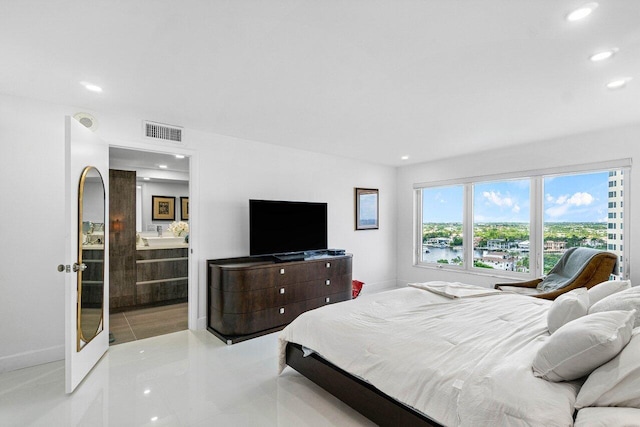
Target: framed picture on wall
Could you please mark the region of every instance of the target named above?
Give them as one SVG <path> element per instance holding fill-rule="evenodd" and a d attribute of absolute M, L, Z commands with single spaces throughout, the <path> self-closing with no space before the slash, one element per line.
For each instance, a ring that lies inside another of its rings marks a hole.
<path fill-rule="evenodd" d="M 167 196 L 157 196 L 153 195 L 152 198 L 152 220 L 168 220 L 172 221 L 175 220 L 175 197 Z"/>
<path fill-rule="evenodd" d="M 181 220 L 189 220 L 189 198 L 187 197 L 180 197 L 181 205 Z"/>
<path fill-rule="evenodd" d="M 355 188 L 355 230 L 364 230 L 379 229 L 379 193 L 378 189 Z"/>

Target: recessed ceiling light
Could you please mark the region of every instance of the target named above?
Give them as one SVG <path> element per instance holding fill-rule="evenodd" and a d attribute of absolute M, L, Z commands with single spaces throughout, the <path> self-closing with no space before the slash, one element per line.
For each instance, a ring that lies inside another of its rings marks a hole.
<path fill-rule="evenodd" d="M 591 14 L 598 6 L 598 3 L 592 2 L 587 4 L 569 13 L 566 17 L 567 21 L 571 22 L 580 20 L 585 18 Z"/>
<path fill-rule="evenodd" d="M 626 85 L 631 79 L 630 77 L 626 77 L 628 78 L 624 78 L 613 80 L 611 81 L 606 84 L 606 87 L 610 89 L 619 89 L 625 87 Z"/>
<path fill-rule="evenodd" d="M 91 83 L 87 82 L 81 82 L 81 86 L 82 85 L 88 90 L 94 92 L 102 92 L 103 90 L 101 87 Z"/>
<path fill-rule="evenodd" d="M 144 394 L 148 394 L 152 391 L 149 389 L 145 389 L 144 392 Z"/>
<path fill-rule="evenodd" d="M 617 47 L 609 50 L 598 52 L 590 56 L 589 59 L 594 62 L 602 61 L 611 58 L 618 51 Z"/>
<path fill-rule="evenodd" d="M 148 177 L 143 177 L 143 180 L 148 181 L 151 179 Z"/>
<path fill-rule="evenodd" d="M 157 166 L 161 169 L 167 169 L 168 167 L 167 165 L 161 164 Z"/>
<path fill-rule="evenodd" d="M 185 157 L 185 156 L 180 154 L 176 154 L 175 157 L 177 159 L 184 159 Z"/>
<path fill-rule="evenodd" d="M 401 157 L 401 160 L 408 160 L 409 158 L 409 156 L 405 155 Z"/>

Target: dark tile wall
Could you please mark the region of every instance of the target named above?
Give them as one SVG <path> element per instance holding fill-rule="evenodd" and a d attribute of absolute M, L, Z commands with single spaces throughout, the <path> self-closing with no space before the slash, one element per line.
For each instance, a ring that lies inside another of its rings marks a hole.
<path fill-rule="evenodd" d="M 136 305 L 136 231 L 135 227 L 136 213 L 136 173 L 132 171 L 109 170 L 109 218 L 110 222 L 109 243 L 109 269 L 110 275 L 109 279 L 110 309 L 116 309 L 122 307 L 132 306 Z"/>

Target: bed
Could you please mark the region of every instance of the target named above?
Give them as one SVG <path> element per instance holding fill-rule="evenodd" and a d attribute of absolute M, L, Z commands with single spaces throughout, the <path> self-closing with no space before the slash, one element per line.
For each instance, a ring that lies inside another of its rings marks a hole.
<path fill-rule="evenodd" d="M 326 306 L 303 314 L 283 330 L 279 336 L 280 352 L 280 373 L 288 365 L 318 384 L 375 422 L 380 425 L 468 426 L 497 425 L 520 425 L 569 426 L 574 424 L 576 398 L 584 381 L 583 377 L 565 381 L 552 381 L 534 376 L 531 363 L 550 337 L 547 322 L 550 308 L 554 302 L 505 292 L 458 298 L 440 295 L 422 284 L 358 298 L 348 302 Z M 629 342 L 633 324 L 629 327 Z"/>

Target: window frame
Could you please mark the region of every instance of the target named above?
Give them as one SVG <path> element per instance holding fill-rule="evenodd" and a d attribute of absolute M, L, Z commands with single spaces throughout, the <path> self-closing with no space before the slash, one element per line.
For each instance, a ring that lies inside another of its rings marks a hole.
<path fill-rule="evenodd" d="M 476 176 L 413 184 L 414 200 L 413 267 L 501 278 L 514 278 L 522 280 L 537 278 L 543 276 L 544 222 L 544 193 L 543 189 L 545 177 L 586 173 L 607 172 L 620 169 L 623 175 L 631 175 L 631 158 L 577 165 L 571 165 L 525 171 Z M 473 222 L 474 184 L 518 179 L 530 179 L 530 253 L 529 273 L 522 273 L 493 269 L 481 269 L 473 266 Z M 463 266 L 422 262 L 422 189 L 463 185 L 463 221 L 462 228 L 464 237 Z M 622 279 L 630 277 L 629 252 L 629 227 L 624 227 L 625 217 L 629 218 L 629 198 L 631 189 L 627 186 L 621 196 L 621 206 L 628 206 L 621 211 L 627 211 L 627 215 L 621 215 L 615 220 L 620 223 L 622 228 L 617 229 L 622 238 L 617 242 L 627 241 L 623 248 L 623 271 L 620 275 Z M 625 176 L 627 183 L 631 182 L 628 176 Z"/>

